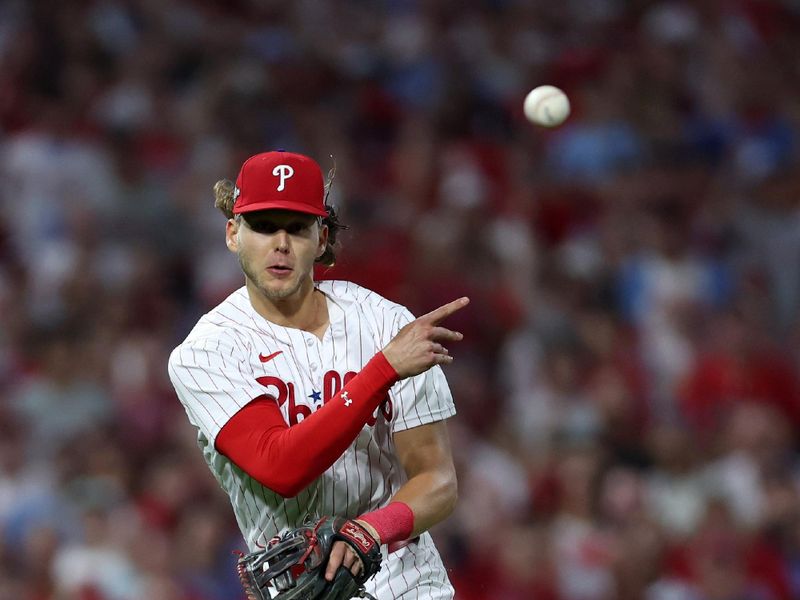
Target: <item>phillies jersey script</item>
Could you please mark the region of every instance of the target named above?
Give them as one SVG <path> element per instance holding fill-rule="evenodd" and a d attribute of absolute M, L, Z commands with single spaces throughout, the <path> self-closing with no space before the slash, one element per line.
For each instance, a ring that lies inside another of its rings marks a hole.
<path fill-rule="evenodd" d="M 191 423 L 198 429 L 198 443 L 212 472 L 230 498 L 239 526 L 251 551 L 264 546 L 274 536 L 307 520 L 329 514 L 351 518 L 386 505 L 407 478 L 394 452 L 393 433 L 454 416 L 453 399 L 441 368 L 436 366 L 422 374 L 397 382 L 342 457 L 295 497 L 287 499 L 260 484 L 215 450 L 215 437 L 230 418 L 253 399 L 266 395 L 275 399 L 287 423 L 293 426 L 325 404 L 414 317 L 407 309 L 351 282 L 323 281 L 314 284 L 326 296 L 330 323 L 322 339 L 308 332 L 271 323 L 255 311 L 243 286 L 202 318 L 181 345 L 172 352 L 169 361 L 169 375 Z M 380 598 L 451 598 L 453 593 L 440 558 L 427 532 L 415 542 L 389 555 L 385 546 L 383 568 L 365 587 Z M 292 463 L 281 468 L 293 469 Z"/>

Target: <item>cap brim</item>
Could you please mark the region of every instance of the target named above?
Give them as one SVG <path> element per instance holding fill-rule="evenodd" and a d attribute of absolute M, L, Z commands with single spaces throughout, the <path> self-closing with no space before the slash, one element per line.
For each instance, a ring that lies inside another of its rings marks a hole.
<path fill-rule="evenodd" d="M 250 204 L 239 209 L 234 207 L 233 214 L 241 214 L 265 210 L 287 210 L 324 217 L 328 216 L 327 210 L 322 209 L 318 209 L 308 206 L 299 205 L 294 202 L 279 202 L 272 201 L 268 202 Z"/>

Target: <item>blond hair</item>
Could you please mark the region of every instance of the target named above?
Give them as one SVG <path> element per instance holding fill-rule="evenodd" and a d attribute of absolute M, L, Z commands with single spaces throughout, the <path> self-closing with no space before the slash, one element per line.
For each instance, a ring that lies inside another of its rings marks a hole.
<path fill-rule="evenodd" d="M 233 208 L 235 200 L 234 194 L 235 186 L 233 182 L 227 179 L 221 179 L 214 184 L 213 191 L 215 200 L 214 205 L 217 208 L 229 219 L 234 218 Z"/>

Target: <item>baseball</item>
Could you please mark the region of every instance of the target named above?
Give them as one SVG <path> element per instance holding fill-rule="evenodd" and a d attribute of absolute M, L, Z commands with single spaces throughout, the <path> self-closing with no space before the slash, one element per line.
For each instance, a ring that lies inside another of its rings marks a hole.
<path fill-rule="evenodd" d="M 568 97 L 561 89 L 551 85 L 541 85 L 529 92 L 525 98 L 523 107 L 525 115 L 530 122 L 545 127 L 555 127 L 563 123 L 570 114 L 570 105 Z"/>

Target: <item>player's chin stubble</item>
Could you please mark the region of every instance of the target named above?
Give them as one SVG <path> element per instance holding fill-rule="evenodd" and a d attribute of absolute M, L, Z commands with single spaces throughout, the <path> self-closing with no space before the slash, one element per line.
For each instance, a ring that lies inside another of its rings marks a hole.
<path fill-rule="evenodd" d="M 244 257 L 239 252 L 238 259 L 241 268 L 246 277 L 267 299 L 276 301 L 285 299 L 296 293 L 300 288 L 302 284 L 302 277 L 298 277 L 286 287 L 273 288 L 269 286 L 268 282 L 261 280 L 266 276 L 257 272 L 252 269 Z"/>

